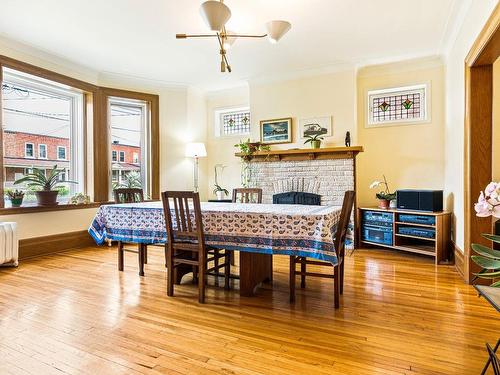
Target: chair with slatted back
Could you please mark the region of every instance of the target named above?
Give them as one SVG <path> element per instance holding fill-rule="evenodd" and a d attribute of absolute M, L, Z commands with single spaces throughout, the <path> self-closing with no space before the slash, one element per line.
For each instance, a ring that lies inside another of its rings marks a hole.
<path fill-rule="evenodd" d="M 344 261 L 346 236 L 354 203 L 355 195 L 355 191 L 347 191 L 344 196 L 342 208 L 334 240 L 334 247 L 337 255 L 338 263 L 334 266 L 329 262 L 313 260 L 308 260 L 304 257 L 294 256 L 290 256 L 290 302 L 295 302 L 295 281 L 296 275 L 301 275 L 301 287 L 305 288 L 305 280 L 306 276 L 327 278 L 334 278 L 334 302 L 335 308 L 339 308 L 340 304 L 339 297 L 343 293 L 344 271 Z M 307 272 L 306 267 L 307 264 L 319 266 L 333 267 L 333 274 L 327 274 Z M 298 263 L 301 267 L 300 272 L 295 269 Z"/>
<path fill-rule="evenodd" d="M 258 188 L 237 188 L 233 189 L 232 200 L 233 203 L 262 203 L 262 189 Z"/>
<path fill-rule="evenodd" d="M 167 236 L 167 241 L 165 248 L 168 273 L 167 280 L 167 296 L 173 296 L 175 275 L 176 268 L 182 265 L 191 265 L 193 270 L 193 278 L 197 279 L 199 288 L 199 302 L 204 304 L 205 298 L 206 277 L 208 272 L 219 273 L 219 269 L 224 269 L 225 283 L 225 289 L 229 289 L 230 262 L 229 257 L 229 252 L 207 246 L 205 241 L 199 195 L 198 193 L 182 191 L 167 191 L 162 193 Z M 208 264 L 217 261 L 217 265 L 208 269 Z M 220 258 L 224 259 L 223 264 L 218 262 Z"/>
<path fill-rule="evenodd" d="M 124 271 L 124 252 L 137 252 L 139 260 L 139 275 L 144 277 L 144 264 L 147 264 L 147 244 L 138 244 L 138 249 L 137 251 L 125 248 L 124 247 L 124 242 L 120 241 L 118 243 L 118 267 L 119 271 Z M 113 191 L 114 195 L 114 199 L 115 203 L 138 203 L 144 201 L 144 194 L 142 189 L 138 188 L 118 188 Z"/>

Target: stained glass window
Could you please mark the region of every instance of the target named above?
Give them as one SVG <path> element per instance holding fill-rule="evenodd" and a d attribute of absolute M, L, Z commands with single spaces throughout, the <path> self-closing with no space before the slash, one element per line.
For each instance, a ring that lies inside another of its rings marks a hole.
<path fill-rule="evenodd" d="M 426 116 L 426 95 L 427 85 L 419 85 L 417 86 L 412 86 L 373 91 L 368 91 L 369 111 L 368 126 L 373 127 L 386 124 L 423 122 L 428 120 Z"/>
<path fill-rule="evenodd" d="M 225 136 L 228 135 L 235 135 L 246 134 L 250 133 L 250 112 L 247 108 L 246 110 L 233 111 L 229 112 L 220 112 L 220 125 L 221 135 Z"/>

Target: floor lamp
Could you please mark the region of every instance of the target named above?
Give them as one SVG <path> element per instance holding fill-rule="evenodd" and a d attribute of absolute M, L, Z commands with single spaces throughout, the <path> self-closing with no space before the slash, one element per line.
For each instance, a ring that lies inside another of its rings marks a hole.
<path fill-rule="evenodd" d="M 192 143 L 188 143 L 186 147 L 186 156 L 189 157 L 194 158 L 193 181 L 194 179 L 194 192 L 199 192 L 198 174 L 199 166 L 199 161 L 198 159 L 202 157 L 206 157 L 207 155 L 206 149 L 204 143 L 196 142 Z"/>

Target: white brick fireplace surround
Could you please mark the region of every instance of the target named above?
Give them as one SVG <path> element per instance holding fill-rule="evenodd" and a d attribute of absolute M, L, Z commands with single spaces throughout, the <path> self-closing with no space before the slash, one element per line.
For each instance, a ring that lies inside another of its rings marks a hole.
<path fill-rule="evenodd" d="M 287 191 L 287 185 L 291 187 L 289 191 L 306 191 L 321 195 L 321 205 L 330 205 L 341 206 L 345 191 L 350 190 L 354 190 L 355 186 L 354 169 L 354 160 L 352 157 L 343 159 L 328 159 L 322 160 L 318 159 L 304 160 L 289 160 L 267 161 L 259 159 L 255 159 L 250 162 L 250 174 L 251 172 L 250 185 L 256 187 L 263 189 L 263 203 L 272 203 L 273 194 Z"/>

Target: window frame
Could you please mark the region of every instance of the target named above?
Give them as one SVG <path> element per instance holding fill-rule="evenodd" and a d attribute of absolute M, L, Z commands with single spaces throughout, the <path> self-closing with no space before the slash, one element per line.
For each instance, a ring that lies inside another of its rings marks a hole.
<path fill-rule="evenodd" d="M 39 145 L 38 143 L 38 154 L 37 158 L 40 159 L 47 160 L 48 158 L 48 151 L 47 144 L 40 143 Z M 41 151 L 41 146 L 44 146 L 45 148 L 45 157 L 41 157 L 40 154 L 41 154 L 40 149 Z"/>
<path fill-rule="evenodd" d="M 214 111 L 214 136 L 217 138 L 237 138 L 243 136 L 247 136 L 251 134 L 252 126 L 250 107 L 247 105 L 242 106 L 236 106 L 216 108 Z M 229 134 L 224 134 L 223 132 L 224 128 L 223 123 L 223 116 L 229 114 L 236 113 L 241 112 L 250 112 L 249 132 L 244 132 Z"/>
<path fill-rule="evenodd" d="M 35 159 L 35 146 L 33 142 L 25 142 L 24 147 L 24 152 L 25 158 L 34 159 Z M 31 146 L 32 155 L 30 156 L 28 155 L 27 150 L 28 149 L 27 147 L 28 145 L 32 145 Z M 3 155 L 0 156 L 3 158 Z"/>
<path fill-rule="evenodd" d="M 52 207 L 29 206 L 17 208 L 10 207 L 5 208 L 3 181 L 3 173 L 0 173 L 0 214 L 7 214 L 28 213 L 90 208 L 102 203 L 109 203 L 110 168 L 108 168 L 111 156 L 108 129 L 108 117 L 106 104 L 109 96 L 114 96 L 142 100 L 147 102 L 150 127 L 149 151 L 147 156 L 150 160 L 150 199 L 160 200 L 160 190 L 159 167 L 160 160 L 159 149 L 159 95 L 99 86 L 6 56 L 0 54 L 0 82 L 3 82 L 3 68 L 8 68 L 73 88 L 80 91 L 83 95 L 82 111 L 83 115 L 82 128 L 83 126 L 82 148 L 84 157 L 83 170 L 84 193 L 90 195 L 91 202 L 97 202 L 82 206 L 77 206 L 66 204 L 62 204 Z M 3 154 L 3 132 L 0 131 L 0 150 Z M 0 113 L 2 113 L 2 93 L 0 89 Z M 0 160 L 0 170 L 4 169 L 3 157 Z M 0 115 L 0 127 L 2 121 Z"/>
<path fill-rule="evenodd" d="M 60 146 L 58 145 L 56 149 L 56 159 L 62 161 L 67 161 L 67 147 L 65 146 Z M 64 158 L 60 158 L 60 154 L 59 152 L 60 150 L 64 150 Z"/>
<path fill-rule="evenodd" d="M 118 162 L 118 152 L 116 150 L 112 150 L 111 153 L 111 161 L 114 162 Z"/>
<path fill-rule="evenodd" d="M 429 81 L 425 83 L 387 88 L 371 90 L 367 90 L 365 97 L 366 99 L 366 116 L 365 128 L 376 128 L 392 126 L 413 125 L 429 123 L 431 120 L 430 112 L 431 94 L 431 86 Z M 373 99 L 382 96 L 404 95 L 418 91 L 422 91 L 421 105 L 420 105 L 423 115 L 419 118 L 389 120 L 381 122 L 373 121 L 372 116 L 373 109 L 372 105 Z"/>
<path fill-rule="evenodd" d="M 119 156 L 118 161 L 121 163 L 125 163 L 125 151 L 119 151 Z"/>

